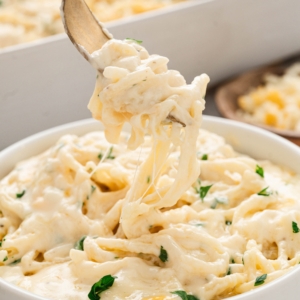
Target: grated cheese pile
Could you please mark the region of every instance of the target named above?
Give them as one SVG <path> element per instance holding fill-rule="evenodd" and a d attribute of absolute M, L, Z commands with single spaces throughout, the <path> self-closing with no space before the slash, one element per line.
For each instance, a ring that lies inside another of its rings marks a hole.
<path fill-rule="evenodd" d="M 282 76 L 277 76 L 269 73 L 265 78 L 265 85 L 258 87 L 247 94 L 242 96 L 238 99 L 238 103 L 241 109 L 240 114 L 252 123 L 257 123 L 270 126 L 278 129 L 300 131 L 300 63 L 296 63 L 286 70 L 285 74 Z"/>

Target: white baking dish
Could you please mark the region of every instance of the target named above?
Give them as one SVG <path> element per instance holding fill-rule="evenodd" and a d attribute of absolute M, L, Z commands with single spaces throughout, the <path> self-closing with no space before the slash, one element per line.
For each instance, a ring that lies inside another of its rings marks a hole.
<path fill-rule="evenodd" d="M 248 69 L 300 51 L 300 41 L 299 36 L 300 20 L 299 16 L 300 0 L 264 0 L 260 1 L 246 0 L 191 0 L 164 9 L 109 23 L 107 27 L 119 39 L 129 37 L 142 40 L 149 52 L 167 56 L 170 60 L 170 68 L 179 70 L 186 78 L 189 83 L 194 76 L 206 72 L 211 78 L 211 85 L 232 75 Z M 89 117 L 91 113 L 85 108 L 93 89 L 95 73 L 88 63 L 79 55 L 66 36 L 63 34 L 25 45 L 10 47 L 0 51 L 0 150 L 29 135 L 51 127 Z"/>
<path fill-rule="evenodd" d="M 204 116 L 203 125 L 202 127 L 222 136 L 238 151 L 249 155 L 258 159 L 268 159 L 278 164 L 286 166 L 300 174 L 300 148 L 280 137 L 274 134 L 253 126 L 215 117 L 210 117 Z M 60 126 L 37 134 L 27 138 L 7 148 L 0 153 L 0 178 L 6 175 L 14 166 L 19 161 L 37 154 L 51 146 L 61 136 L 68 133 L 81 135 L 88 132 L 102 129 L 100 122 L 89 119 Z M 300 276 L 300 266 L 295 268 L 290 272 L 284 276 L 256 289 L 241 295 L 229 298 L 233 300 L 252 300 L 263 299 L 282 300 L 284 299 L 295 300 L 299 299 L 300 287 L 298 283 Z M 0 296 L 1 300 L 14 300 L 45 299 L 31 294 L 4 281 L 0 277 Z"/>

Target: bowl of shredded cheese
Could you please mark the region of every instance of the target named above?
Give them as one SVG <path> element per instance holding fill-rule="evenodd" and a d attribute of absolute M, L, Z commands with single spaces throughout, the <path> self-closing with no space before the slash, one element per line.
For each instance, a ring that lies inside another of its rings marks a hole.
<path fill-rule="evenodd" d="M 300 69 L 299 56 L 297 56 L 279 63 L 247 72 L 225 83 L 218 88 L 215 98 L 218 109 L 223 116 L 228 118 L 253 124 L 274 132 L 286 138 L 299 145 L 300 143 Z"/>

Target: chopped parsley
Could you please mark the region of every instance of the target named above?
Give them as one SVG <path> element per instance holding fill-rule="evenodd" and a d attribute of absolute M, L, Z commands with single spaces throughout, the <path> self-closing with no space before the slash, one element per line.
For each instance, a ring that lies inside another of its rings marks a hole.
<path fill-rule="evenodd" d="M 86 236 L 84 236 L 78 241 L 77 241 L 74 247 L 77 251 L 78 250 L 83 251 L 84 249 L 84 241 L 86 238 Z"/>
<path fill-rule="evenodd" d="M 91 185 L 91 194 L 93 194 L 96 189 L 97 188 L 93 185 Z"/>
<path fill-rule="evenodd" d="M 226 275 L 230 275 L 231 273 L 231 267 L 229 267 Z"/>
<path fill-rule="evenodd" d="M 178 290 L 178 291 L 171 292 L 171 294 L 175 294 L 179 296 L 182 300 L 198 300 L 200 299 L 192 295 L 187 294 L 186 292 L 182 290 Z"/>
<path fill-rule="evenodd" d="M 203 223 L 193 223 L 195 224 L 191 224 L 197 227 L 202 227 L 206 225 Z"/>
<path fill-rule="evenodd" d="M 226 220 L 225 223 L 226 225 L 230 226 L 232 223 L 232 221 Z"/>
<path fill-rule="evenodd" d="M 20 263 L 21 261 L 21 259 L 18 259 L 9 264 L 11 265 L 15 265 Z"/>
<path fill-rule="evenodd" d="M 112 155 L 113 150 L 113 146 L 111 146 L 109 150 L 108 155 L 104 158 L 107 159 L 113 159 L 111 160 L 115 159 L 115 156 Z M 98 159 L 100 160 L 102 159 L 104 155 L 103 156 L 102 150 L 98 155 Z"/>
<path fill-rule="evenodd" d="M 108 159 L 113 159 L 111 160 L 115 159 L 115 156 L 112 155 L 113 147 L 112 145 L 109 150 L 109 152 L 107 156 L 105 157 Z"/>
<path fill-rule="evenodd" d="M 264 169 L 258 165 L 256 165 L 256 169 L 255 172 L 263 178 L 264 178 Z"/>
<path fill-rule="evenodd" d="M 218 203 L 215 198 L 213 203 L 212 203 L 210 207 L 211 209 L 215 209 L 217 206 Z"/>
<path fill-rule="evenodd" d="M 203 201 L 208 192 L 212 186 L 213 185 L 208 185 L 210 186 L 201 186 L 199 190 L 198 190 L 201 200 Z"/>
<path fill-rule="evenodd" d="M 225 197 L 216 197 L 210 207 L 211 209 L 215 209 L 216 208 L 218 204 L 226 204 L 228 203 L 228 199 Z"/>
<path fill-rule="evenodd" d="M 167 252 L 163 247 L 162 245 L 160 248 L 160 253 L 159 257 L 162 262 L 164 262 L 168 261 L 168 254 Z"/>
<path fill-rule="evenodd" d="M 100 298 L 100 294 L 108 289 L 113 285 L 115 278 L 117 278 L 117 277 L 109 275 L 106 275 L 103 277 L 97 282 L 92 286 L 91 290 L 88 295 L 88 298 L 91 300 L 99 300 Z"/>
<path fill-rule="evenodd" d="M 207 154 L 203 154 L 201 158 L 201 160 L 208 160 L 208 155 Z"/>
<path fill-rule="evenodd" d="M 299 228 L 296 222 L 292 221 L 292 225 L 293 233 L 299 233 Z"/>
<path fill-rule="evenodd" d="M 3 262 L 7 261 L 8 259 L 7 255 L 3 260 Z"/>
<path fill-rule="evenodd" d="M 22 198 L 24 195 L 26 191 L 24 189 L 21 193 L 18 193 L 16 194 L 16 198 Z"/>
<path fill-rule="evenodd" d="M 264 274 L 256 278 L 254 285 L 254 286 L 258 286 L 263 284 L 265 281 L 267 277 L 267 274 Z"/>
<path fill-rule="evenodd" d="M 3 240 L 0 240 L 0 247 L 2 247 L 2 245 L 5 240 L 5 238 L 1 239 Z"/>
<path fill-rule="evenodd" d="M 267 187 L 265 188 L 259 192 L 258 191 L 257 195 L 264 196 L 270 196 L 271 194 L 272 193 L 267 191 L 269 187 Z"/>
<path fill-rule="evenodd" d="M 232 257 L 231 259 L 231 263 L 234 264 L 235 264 L 235 261 Z"/>
<path fill-rule="evenodd" d="M 126 40 L 130 40 L 136 42 L 138 44 L 142 44 L 143 41 L 131 38 L 126 38 Z"/>
<path fill-rule="evenodd" d="M 149 176 L 151 175 L 147 176 L 147 183 L 149 184 L 151 180 L 151 176 Z"/>

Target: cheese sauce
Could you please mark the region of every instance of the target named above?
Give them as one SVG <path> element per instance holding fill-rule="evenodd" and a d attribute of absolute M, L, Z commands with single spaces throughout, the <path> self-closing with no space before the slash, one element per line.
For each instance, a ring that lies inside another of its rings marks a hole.
<path fill-rule="evenodd" d="M 105 72 L 99 73 L 94 93 L 89 105 L 94 117 L 102 121 L 105 127 L 105 132 L 93 132 L 81 137 L 67 134 L 45 153 L 22 162 L 0 182 L 0 234 L 2 240 L 0 250 L 0 277 L 25 289 L 50 299 L 87 299 L 92 286 L 104 276 L 111 275 L 116 277 L 112 286 L 101 293 L 101 299 L 156 300 L 183 299 L 179 294 L 185 293 L 201 300 L 221 299 L 248 291 L 260 284 L 265 284 L 286 273 L 300 262 L 300 200 L 299 176 L 268 161 L 258 161 L 237 153 L 221 137 L 200 128 L 208 76 L 200 75 L 188 86 L 179 72 L 168 70 L 166 58 L 150 54 L 134 40 L 121 41 L 111 40 L 93 55 L 94 64 Z M 133 127 L 130 133 L 120 132 L 126 121 Z"/>

